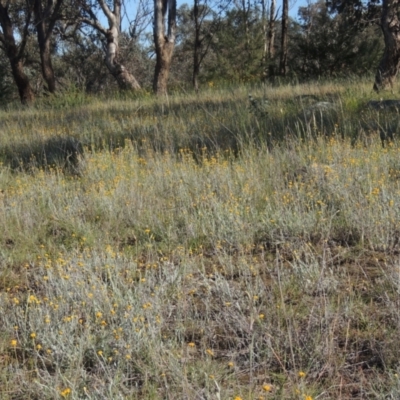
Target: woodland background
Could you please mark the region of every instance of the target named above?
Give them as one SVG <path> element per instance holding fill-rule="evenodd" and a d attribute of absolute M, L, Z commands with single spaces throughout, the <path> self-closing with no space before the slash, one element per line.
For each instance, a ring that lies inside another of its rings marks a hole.
<path fill-rule="evenodd" d="M 93 94 L 103 93 L 122 89 L 152 91 L 165 94 L 167 90 L 167 80 L 170 91 L 210 86 L 242 83 L 302 81 L 313 79 L 356 76 L 375 73 L 383 53 L 384 43 L 381 25 L 382 5 L 375 3 L 315 1 L 299 7 L 296 16 L 289 16 L 289 3 L 276 4 L 276 0 L 216 0 L 196 0 L 192 3 L 177 6 L 174 0 L 150 2 L 141 0 L 134 4 L 130 1 L 52 0 L 45 1 L 33 0 L 8 2 L 3 0 L 0 4 L 0 47 L 2 54 L 0 61 L 0 101 L 4 103 L 16 98 L 19 90 L 22 102 L 31 102 L 33 98 L 51 92 L 80 91 Z"/>

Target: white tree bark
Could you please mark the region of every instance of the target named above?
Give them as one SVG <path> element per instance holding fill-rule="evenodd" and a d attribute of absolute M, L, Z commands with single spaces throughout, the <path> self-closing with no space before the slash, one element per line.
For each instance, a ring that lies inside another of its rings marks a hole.
<path fill-rule="evenodd" d="M 121 0 L 113 0 L 113 10 L 110 9 L 104 0 L 97 0 L 97 1 L 106 17 L 108 22 L 109 28 L 107 29 L 102 26 L 91 9 L 89 4 L 84 3 L 84 10 L 89 14 L 90 18 L 85 18 L 82 20 L 104 35 L 106 39 L 106 48 L 105 63 L 110 72 L 116 80 L 120 89 L 125 90 L 137 90 L 141 88 L 139 84 L 135 78 L 118 59 L 120 29 L 121 21 Z"/>

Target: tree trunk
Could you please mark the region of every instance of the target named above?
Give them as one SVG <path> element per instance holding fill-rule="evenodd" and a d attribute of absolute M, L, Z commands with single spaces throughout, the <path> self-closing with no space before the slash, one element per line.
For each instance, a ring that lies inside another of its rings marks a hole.
<path fill-rule="evenodd" d="M 153 84 L 154 94 L 161 95 L 167 94 L 167 84 L 172 57 L 175 43 L 176 25 L 176 0 L 154 0 L 155 11 L 154 20 L 154 39 L 156 54 L 156 63 Z M 165 24 L 165 18 L 168 11 L 168 23 L 167 30 Z"/>
<path fill-rule="evenodd" d="M 249 24 L 250 12 L 250 5 L 248 0 L 246 6 L 246 0 L 242 0 L 242 11 L 243 15 L 242 16 L 244 20 L 244 25 L 245 45 L 245 50 L 247 54 L 248 58 L 249 61 L 251 57 L 250 50 L 250 28 Z"/>
<path fill-rule="evenodd" d="M 51 35 L 63 0 L 57 0 L 56 5 L 51 1 L 48 2 L 47 9 L 43 13 L 42 4 L 42 0 L 34 0 L 33 4 L 35 20 L 41 63 L 42 74 L 47 86 L 48 91 L 51 93 L 55 93 L 56 89 L 56 83 L 54 71 L 51 58 Z"/>
<path fill-rule="evenodd" d="M 107 32 L 107 44 L 105 62 L 110 72 L 116 80 L 118 85 L 121 90 L 137 90 L 141 89 L 140 85 L 135 78 L 122 64 L 117 61 L 118 45 L 119 28 L 116 22 L 110 23 L 111 27 Z"/>
<path fill-rule="evenodd" d="M 136 79 L 123 65 L 119 63 L 115 63 L 112 68 L 107 64 L 109 70 L 116 80 L 118 85 L 119 89 L 124 90 L 131 90 L 133 91 L 142 89 L 140 85 Z"/>
<path fill-rule="evenodd" d="M 22 104 L 29 104 L 33 102 L 35 98 L 35 96 L 30 84 L 29 80 L 26 74 L 25 74 L 22 61 L 20 59 L 10 58 L 10 61 L 12 72 L 13 77 L 18 89 L 20 100 Z"/>
<path fill-rule="evenodd" d="M 377 92 L 388 87 L 393 87 L 394 82 L 400 67 L 400 20 L 398 16 L 400 0 L 383 0 L 381 22 L 381 28 L 383 32 L 385 45 L 385 50 L 376 74 L 373 89 Z"/>
<path fill-rule="evenodd" d="M 193 86 L 196 92 L 198 92 L 199 88 L 199 84 L 198 79 L 200 72 L 200 68 L 199 51 L 198 47 L 195 46 L 194 51 L 194 57 L 193 72 L 193 76 L 192 80 Z"/>
<path fill-rule="evenodd" d="M 164 45 L 160 48 L 157 54 L 157 57 L 155 71 L 153 86 L 154 93 L 158 95 L 163 95 L 167 94 L 167 87 L 169 72 L 173 54 L 174 44 L 167 41 L 165 41 Z"/>
<path fill-rule="evenodd" d="M 274 48 L 275 42 L 275 10 L 276 0 L 271 0 L 270 11 L 270 15 L 268 33 L 268 55 L 271 60 L 274 57 L 275 53 L 275 46 Z"/>
<path fill-rule="evenodd" d="M 280 66 L 280 75 L 285 76 L 286 76 L 287 72 L 287 54 L 288 48 L 287 50 L 288 36 L 288 0 L 283 0 L 282 19 L 281 23 L 282 23 L 281 49 Z"/>
<path fill-rule="evenodd" d="M 261 0 L 262 11 L 261 16 L 262 14 L 262 24 L 263 44 L 263 54 L 262 61 L 264 67 L 266 64 L 267 57 L 268 51 L 268 44 L 267 23 L 267 15 L 266 17 L 267 9 L 266 0 Z"/>
<path fill-rule="evenodd" d="M 122 0 L 116 0 L 110 1 L 102 0 L 98 0 L 95 2 L 99 5 L 107 19 L 109 27 L 109 30 L 102 26 L 93 10 L 94 5 L 89 2 L 82 2 L 81 5 L 90 18 L 82 18 L 81 21 L 91 26 L 104 36 L 106 40 L 106 47 L 105 64 L 110 72 L 116 80 L 118 85 L 121 90 L 139 90 L 141 87 L 135 78 L 118 59 L 119 45 L 119 38 L 121 22 L 121 14 Z M 113 10 L 110 9 L 109 4 L 113 3 Z"/>
<path fill-rule="evenodd" d="M 56 89 L 56 83 L 54 71 L 52 64 L 51 57 L 50 41 L 49 39 L 45 41 L 44 46 L 40 46 L 40 53 L 42 72 L 44 78 L 47 84 L 48 90 L 51 93 L 55 93 Z"/>
<path fill-rule="evenodd" d="M 0 23 L 3 32 L 2 39 L 6 54 L 9 60 L 11 67 L 13 77 L 19 92 L 20 99 L 22 104 L 28 104 L 33 102 L 35 97 L 28 78 L 24 71 L 22 59 L 22 54 L 26 41 L 26 37 L 24 32 L 19 46 L 17 46 L 14 36 L 12 23 L 9 17 L 7 8 L 3 7 L 0 3 Z"/>
<path fill-rule="evenodd" d="M 198 78 L 200 71 L 200 59 L 199 55 L 201 46 L 200 32 L 199 9 L 199 0 L 194 0 L 193 16 L 194 20 L 195 28 L 194 49 L 193 56 L 193 73 L 192 80 L 193 86 L 196 92 L 199 90 Z"/>
<path fill-rule="evenodd" d="M 43 20 L 36 24 L 38 40 L 40 54 L 42 74 L 45 81 L 47 85 L 47 88 L 50 93 L 55 93 L 56 89 L 56 83 L 54 71 L 52 64 L 51 57 L 50 37 L 45 35 L 44 21 Z"/>

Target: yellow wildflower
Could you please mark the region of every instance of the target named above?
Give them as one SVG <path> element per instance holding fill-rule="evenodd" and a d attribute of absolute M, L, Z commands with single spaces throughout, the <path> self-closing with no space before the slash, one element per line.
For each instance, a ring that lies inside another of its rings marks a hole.
<path fill-rule="evenodd" d="M 70 388 L 66 388 L 60 392 L 60 395 L 65 398 L 65 397 L 69 396 L 70 392 L 71 394 L 71 390 Z"/>

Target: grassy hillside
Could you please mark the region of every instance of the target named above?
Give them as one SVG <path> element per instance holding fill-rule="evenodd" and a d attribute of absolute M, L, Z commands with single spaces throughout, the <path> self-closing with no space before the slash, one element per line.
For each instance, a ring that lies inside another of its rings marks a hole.
<path fill-rule="evenodd" d="M 368 82 L 270 87 L 211 90 L 200 95 L 177 95 L 167 99 L 140 98 L 102 101 L 84 97 L 55 99 L 29 109 L 11 108 L 0 113 L 0 399 L 359 399 L 400 398 L 399 298 L 400 284 L 400 149 L 390 136 L 397 128 L 398 111 L 371 111 L 366 104 L 373 96 Z M 67 153 L 65 143 L 79 143 L 77 154 Z M 323 109 L 315 109 L 316 102 L 327 102 Z"/>

